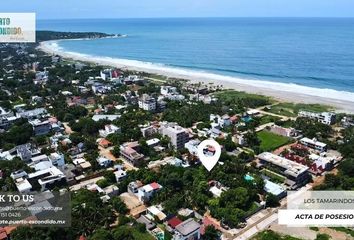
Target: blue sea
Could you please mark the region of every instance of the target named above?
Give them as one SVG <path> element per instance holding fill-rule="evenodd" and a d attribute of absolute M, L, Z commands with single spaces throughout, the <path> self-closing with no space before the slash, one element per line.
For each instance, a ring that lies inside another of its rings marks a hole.
<path fill-rule="evenodd" d="M 254 80 L 268 82 L 286 84 L 290 87 L 304 86 L 321 89 L 329 89 L 354 93 L 354 18 L 179 18 L 163 18 L 159 19 L 107 19 L 63 20 L 38 20 L 37 28 L 43 30 L 72 31 L 94 31 L 127 35 L 123 38 L 98 39 L 86 41 L 69 40 L 56 42 L 60 48 L 65 51 L 116 59 L 134 60 L 162 67 L 178 69 L 185 71 L 200 72 L 232 77 L 246 81 Z"/>

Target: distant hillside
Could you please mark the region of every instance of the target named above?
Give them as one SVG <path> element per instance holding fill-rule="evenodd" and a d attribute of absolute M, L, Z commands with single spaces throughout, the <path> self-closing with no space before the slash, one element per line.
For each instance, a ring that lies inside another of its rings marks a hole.
<path fill-rule="evenodd" d="M 95 38 L 112 37 L 116 35 L 112 34 L 109 34 L 97 32 L 66 32 L 48 31 L 36 31 L 36 41 L 38 42 L 51 40 L 64 39 L 69 39 L 88 38 Z"/>

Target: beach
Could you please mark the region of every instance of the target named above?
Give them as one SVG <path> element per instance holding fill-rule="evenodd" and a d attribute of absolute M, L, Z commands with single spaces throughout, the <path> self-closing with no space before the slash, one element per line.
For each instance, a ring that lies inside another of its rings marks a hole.
<path fill-rule="evenodd" d="M 243 79 L 235 77 L 220 75 L 207 72 L 190 70 L 186 69 L 169 67 L 162 65 L 145 62 L 106 57 L 93 56 L 72 52 L 67 52 L 60 48 L 57 41 L 41 42 L 38 48 L 46 53 L 59 55 L 64 58 L 93 63 L 100 65 L 109 66 L 136 71 L 144 72 L 161 75 L 169 77 L 185 79 L 195 82 L 213 83 L 216 85 L 221 85 L 225 88 L 241 91 L 269 96 L 277 100 L 282 101 L 298 103 L 303 103 L 320 104 L 332 106 L 339 112 L 354 113 L 354 93 L 350 92 L 309 87 L 296 84 L 283 83 L 267 81 L 247 79 Z"/>

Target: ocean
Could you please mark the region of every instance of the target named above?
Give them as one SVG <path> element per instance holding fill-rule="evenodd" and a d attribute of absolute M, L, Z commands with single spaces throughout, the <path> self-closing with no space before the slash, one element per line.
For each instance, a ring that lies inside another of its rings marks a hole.
<path fill-rule="evenodd" d="M 245 83 L 254 81 L 268 83 L 275 85 L 279 84 L 283 87 L 295 88 L 303 86 L 322 91 L 325 98 L 328 88 L 337 94 L 346 94 L 352 99 L 354 91 L 354 18 L 179 18 L 162 18 L 158 19 L 95 19 L 73 20 L 39 20 L 36 27 L 41 30 L 72 31 L 94 31 L 117 34 L 123 34 L 127 37 L 105 39 L 56 41 L 57 47 L 64 51 L 78 53 L 98 57 L 104 57 L 123 60 L 132 60 L 136 63 L 174 70 L 197 72 L 238 78 L 242 79 Z"/>

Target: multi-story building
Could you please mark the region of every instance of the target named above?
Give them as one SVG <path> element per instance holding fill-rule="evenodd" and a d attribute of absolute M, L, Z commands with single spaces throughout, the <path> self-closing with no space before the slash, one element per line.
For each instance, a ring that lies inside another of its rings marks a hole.
<path fill-rule="evenodd" d="M 27 110 L 27 111 L 20 108 L 16 114 L 17 117 L 19 118 L 23 117 L 21 118 L 33 119 L 37 119 L 41 118 L 47 114 L 47 113 L 46 109 L 42 108 L 39 108 L 31 110 Z"/>
<path fill-rule="evenodd" d="M 178 94 L 177 89 L 176 87 L 168 86 L 161 86 L 161 87 L 160 91 L 161 95 L 167 96 L 166 95 L 174 94 Z"/>
<path fill-rule="evenodd" d="M 288 184 L 294 188 L 301 186 L 302 186 L 308 182 L 310 178 L 309 171 L 308 173 L 309 169 L 308 167 L 298 163 L 276 155 L 268 152 L 264 152 L 258 155 L 258 159 L 260 160 L 260 163 L 266 167 L 271 167 L 272 170 L 277 168 L 277 173 L 278 173 L 284 176 L 288 179 Z"/>
<path fill-rule="evenodd" d="M 327 144 L 317 141 L 317 139 L 310 139 L 305 137 L 300 140 L 300 143 L 303 145 L 316 150 L 322 152 L 326 152 L 327 150 Z"/>
<path fill-rule="evenodd" d="M 40 188 L 39 190 L 43 191 L 48 188 L 53 184 L 65 179 L 65 176 L 57 167 L 53 166 L 49 168 L 48 168 L 28 174 L 28 179 L 32 186 L 37 183 L 39 184 Z"/>
<path fill-rule="evenodd" d="M 134 165 L 136 165 L 140 163 L 140 162 L 144 160 L 144 155 L 137 152 L 139 151 L 137 151 L 139 148 L 139 143 L 137 142 L 127 142 L 129 143 L 125 143 L 120 146 L 120 153 L 122 157 Z"/>
<path fill-rule="evenodd" d="M 211 121 L 216 124 L 218 124 L 221 128 L 230 126 L 231 124 L 230 116 L 227 114 L 226 114 L 222 116 L 211 114 L 210 117 L 210 121 Z"/>
<path fill-rule="evenodd" d="M 170 138 L 170 142 L 172 146 L 173 146 L 177 149 L 181 149 L 185 146 L 183 145 L 189 141 L 189 135 L 187 131 L 183 128 L 173 123 L 166 123 L 161 126 L 159 131 L 163 136 L 167 136 Z"/>
<path fill-rule="evenodd" d="M 287 137 L 296 137 L 298 135 L 298 131 L 297 131 L 293 128 L 286 128 L 276 125 L 274 125 L 270 127 L 270 132 L 272 132 L 279 135 Z"/>
<path fill-rule="evenodd" d="M 37 119 L 28 122 L 32 125 L 34 135 L 38 136 L 40 135 L 44 135 L 48 134 L 51 130 L 51 125 L 49 121 L 48 120 L 44 121 L 41 121 Z"/>
<path fill-rule="evenodd" d="M 146 94 L 143 94 L 141 98 L 139 99 L 138 103 L 140 108 L 147 111 L 155 111 L 157 106 L 156 101 L 156 99 Z"/>
<path fill-rule="evenodd" d="M 304 111 L 299 111 L 298 116 L 300 117 L 304 117 L 317 120 L 317 121 L 322 123 L 328 125 L 334 124 L 336 120 L 336 114 L 331 112 L 324 112 L 320 113 Z"/>
<path fill-rule="evenodd" d="M 138 189 L 137 196 L 140 201 L 145 202 L 149 201 L 154 194 L 161 189 L 162 189 L 162 186 L 159 184 L 155 182 L 148 184 L 139 188 Z"/>
<path fill-rule="evenodd" d="M 53 166 L 60 167 L 65 165 L 65 161 L 64 154 L 55 152 L 56 153 L 51 153 L 48 158 L 49 158 L 49 159 L 52 163 Z"/>

